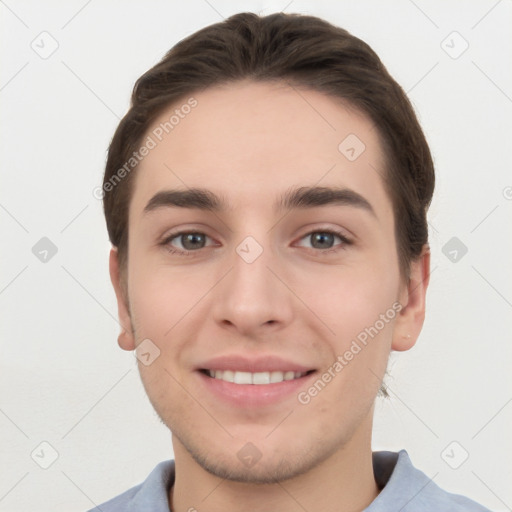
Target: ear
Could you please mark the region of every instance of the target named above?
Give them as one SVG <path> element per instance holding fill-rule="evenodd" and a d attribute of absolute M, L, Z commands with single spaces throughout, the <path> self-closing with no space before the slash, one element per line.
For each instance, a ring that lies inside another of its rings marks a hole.
<path fill-rule="evenodd" d="M 116 247 L 113 247 L 110 252 L 109 269 L 111 281 L 115 291 L 118 307 L 118 314 L 122 329 L 122 331 L 118 337 L 118 343 L 121 348 L 125 350 L 130 351 L 135 349 L 135 341 L 128 304 L 127 294 L 123 285 L 120 272 L 119 265 L 118 251 Z"/>
<path fill-rule="evenodd" d="M 430 277 L 430 249 L 428 245 L 424 245 L 421 255 L 415 260 L 411 262 L 409 283 L 403 286 L 400 295 L 400 303 L 402 307 L 396 319 L 392 343 L 392 350 L 399 351 L 409 350 L 416 342 L 423 326 L 425 315 L 425 305 L 426 293 Z"/>

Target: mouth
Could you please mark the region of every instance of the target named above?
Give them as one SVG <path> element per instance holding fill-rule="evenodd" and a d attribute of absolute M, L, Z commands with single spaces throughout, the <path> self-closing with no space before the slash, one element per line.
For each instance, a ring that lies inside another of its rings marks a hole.
<path fill-rule="evenodd" d="M 263 385 L 277 384 L 286 381 L 298 380 L 314 372 L 316 370 L 302 371 L 301 372 L 288 370 L 280 371 L 264 371 L 252 372 L 235 370 L 201 369 L 202 373 L 213 379 L 235 384 L 240 385 L 254 385 L 258 386 Z"/>
<path fill-rule="evenodd" d="M 305 389 L 317 375 L 317 370 L 307 366 L 277 357 L 269 356 L 250 359 L 239 355 L 229 355 L 215 358 L 205 362 L 197 368 L 195 374 L 199 377 L 198 384 L 218 405 L 222 403 L 238 410 L 253 411 L 255 407 L 259 408 L 272 407 L 274 412 L 276 406 L 280 406 L 289 401 L 294 401 L 301 389 Z"/>
<path fill-rule="evenodd" d="M 214 400 L 218 406 L 222 403 L 240 410 L 251 410 L 255 407 L 274 407 L 294 400 L 301 389 L 307 387 L 318 372 L 316 368 L 301 363 L 290 358 L 284 358 L 277 355 L 269 354 L 248 355 L 239 353 L 232 353 L 217 356 L 199 363 L 196 367 L 195 375 L 199 378 L 197 382 L 201 389 Z"/>

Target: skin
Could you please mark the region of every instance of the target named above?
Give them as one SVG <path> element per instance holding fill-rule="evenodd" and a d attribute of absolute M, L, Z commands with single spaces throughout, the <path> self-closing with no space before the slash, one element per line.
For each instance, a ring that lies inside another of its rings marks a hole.
<path fill-rule="evenodd" d="M 371 456 L 373 406 L 391 351 L 412 348 L 423 326 L 430 261 L 428 246 L 412 265 L 410 283 L 400 280 L 392 205 L 382 183 L 383 157 L 378 132 L 367 117 L 341 102 L 311 90 L 297 90 L 285 84 L 241 82 L 193 94 L 199 104 L 144 159 L 137 170 L 129 213 L 129 246 L 126 276 L 120 270 L 116 248 L 110 254 L 110 272 L 123 328 L 118 345 L 132 351 L 147 337 L 160 349 L 160 356 L 148 367 L 138 362 L 142 382 L 159 417 L 171 429 L 177 478 L 168 498 L 173 510 L 240 511 L 361 510 L 374 500 L 379 491 L 374 480 Z M 275 405 L 235 407 L 205 391 L 195 370 L 198 363 L 215 356 L 234 353 L 248 355 L 272 354 L 316 369 L 318 377 L 330 367 L 364 328 L 373 325 L 398 300 L 403 308 L 308 404 L 300 404 L 295 393 Z M 275 213 L 273 201 L 292 186 L 333 186 L 350 188 L 367 199 L 376 215 L 355 206 L 334 204 Z M 231 209 L 217 212 L 171 207 L 142 213 L 149 200 L 161 189 L 203 187 L 225 197 Z M 158 243 L 175 230 L 198 230 L 208 236 L 190 257 L 171 253 L 169 247 L 179 250 L 188 247 L 180 236 L 163 246 Z M 364 142 L 366 149 L 355 161 L 349 161 L 337 147 L 351 132 Z M 346 246 L 334 235 L 330 249 L 318 248 L 310 234 L 337 228 L 353 243 Z M 249 265 L 235 249 L 249 235 L 264 249 L 261 255 Z M 242 463 L 236 454 L 250 441 L 262 456 L 251 468 Z M 167 120 L 177 106 L 173 105 L 154 124 Z"/>

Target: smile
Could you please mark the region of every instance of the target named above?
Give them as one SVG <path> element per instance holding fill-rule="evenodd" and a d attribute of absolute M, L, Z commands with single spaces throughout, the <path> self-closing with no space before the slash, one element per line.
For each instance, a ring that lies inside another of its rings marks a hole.
<path fill-rule="evenodd" d="M 243 371 L 221 370 L 205 370 L 205 373 L 214 379 L 220 380 L 231 383 L 245 385 L 249 384 L 256 385 L 265 385 L 278 383 L 291 380 L 298 379 L 310 372 L 278 371 L 249 372 Z"/>

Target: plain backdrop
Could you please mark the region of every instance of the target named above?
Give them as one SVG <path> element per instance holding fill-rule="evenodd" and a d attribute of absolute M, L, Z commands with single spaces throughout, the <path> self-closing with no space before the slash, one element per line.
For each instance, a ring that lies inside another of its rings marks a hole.
<path fill-rule="evenodd" d="M 92 192 L 101 183 L 108 144 L 119 121 L 127 110 L 134 81 L 181 39 L 203 27 L 242 10 L 265 14 L 282 10 L 320 16 L 368 42 L 411 98 L 431 147 L 437 170 L 437 188 L 429 215 L 432 268 L 424 330 L 412 351 L 391 355 L 388 382 L 390 399 L 377 399 L 373 449 L 407 450 L 414 464 L 445 489 L 471 497 L 495 511 L 512 510 L 512 443 L 510 432 L 512 413 L 512 320 L 511 221 L 512 205 L 512 69 L 512 4 L 509 0 L 455 1 L 257 1 L 193 0 L 188 2 L 75 0 L 66 2 L 0 1 L 1 67 L 1 160 L 0 219 L 2 238 L 0 269 L 1 350 L 0 361 L 0 511 L 84 511 L 143 481 L 157 463 L 173 457 L 170 432 L 159 421 L 142 388 L 133 354 L 118 348 L 117 308 L 108 273 L 109 244 L 100 202 Z"/>

